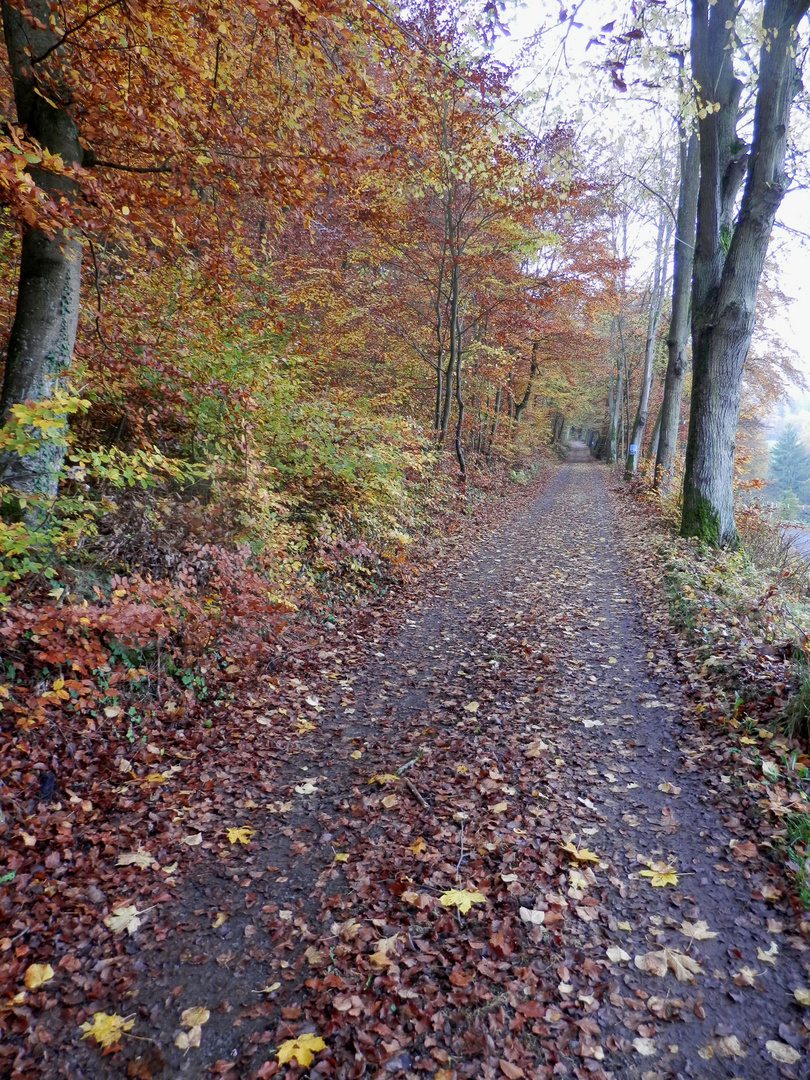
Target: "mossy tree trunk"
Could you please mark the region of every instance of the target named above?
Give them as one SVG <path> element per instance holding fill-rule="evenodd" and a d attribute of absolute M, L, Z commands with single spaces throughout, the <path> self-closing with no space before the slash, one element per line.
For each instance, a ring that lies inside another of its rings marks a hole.
<path fill-rule="evenodd" d="M 15 404 L 48 399 L 59 389 L 61 377 L 72 361 L 78 320 L 81 254 L 80 240 L 61 231 L 51 236 L 40 229 L 27 227 L 23 235 L 15 316 L 7 353 L 0 411 L 4 422 Z M 83 155 L 76 126 L 65 101 L 60 99 L 58 34 L 47 28 L 53 5 L 46 0 L 29 0 L 20 10 L 3 1 L 2 7 L 3 29 L 9 60 L 18 122 L 50 153 L 59 155 L 67 166 L 81 163 Z M 18 494 L 55 496 L 64 453 L 60 442 L 43 438 L 37 450 L 22 457 L 14 453 L 0 459 L 0 480 Z M 31 170 L 37 185 L 57 203 L 75 198 L 74 184 L 69 178 L 38 169 Z"/>
<path fill-rule="evenodd" d="M 739 139 L 736 130 L 742 86 L 733 71 L 734 29 L 738 11 L 736 0 L 693 0 L 692 49 L 693 76 L 697 86 L 701 172 L 692 305 L 693 383 L 685 468 L 681 532 L 719 546 L 737 544 L 733 496 L 733 461 L 744 365 L 754 328 L 756 295 L 775 216 L 789 183 L 785 170 L 788 125 L 792 102 L 800 87 L 796 27 L 810 6 L 810 0 L 765 0 L 752 143 L 749 151 Z M 745 183 L 740 210 L 735 219 L 735 198 L 743 179 Z"/>

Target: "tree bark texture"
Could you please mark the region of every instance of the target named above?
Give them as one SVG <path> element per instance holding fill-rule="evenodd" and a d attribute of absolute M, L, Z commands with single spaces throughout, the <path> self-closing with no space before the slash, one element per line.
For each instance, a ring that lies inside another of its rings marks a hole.
<path fill-rule="evenodd" d="M 62 233 L 51 236 L 39 229 L 28 227 L 23 234 L 16 310 L 8 347 L 0 410 L 4 422 L 15 404 L 48 399 L 59 389 L 62 375 L 71 363 L 78 321 L 81 255 L 80 240 Z M 51 49 L 60 38 L 52 30 L 34 28 L 28 18 L 47 26 L 52 5 L 46 0 L 29 0 L 22 13 L 4 1 L 2 5 L 3 28 L 9 58 L 18 122 L 49 152 L 60 155 L 67 166 L 81 163 L 83 156 L 77 129 L 65 103 L 54 105 L 56 79 L 43 84 L 31 60 Z M 21 495 L 40 494 L 55 497 L 64 451 L 60 444 L 43 437 L 38 450 L 23 457 L 13 453 L 0 458 L 0 480 Z M 39 169 L 31 170 L 36 182 L 56 203 L 75 197 L 74 184 L 67 178 Z M 48 64 L 58 61 L 59 49 L 50 54 Z"/>
<path fill-rule="evenodd" d="M 527 407 L 530 401 L 534 383 L 538 368 L 537 354 L 540 346 L 535 342 L 532 347 L 530 370 L 528 382 L 523 396 L 520 402 L 515 402 L 514 419 L 516 424 L 520 424 L 523 414 Z"/>
<path fill-rule="evenodd" d="M 671 314 L 667 338 L 668 359 L 660 417 L 659 437 L 655 459 L 654 488 L 665 492 L 670 490 L 673 482 L 680 416 L 682 389 L 687 365 L 686 352 L 688 340 L 692 269 L 696 234 L 697 205 L 700 176 L 699 142 L 696 131 L 689 138 L 681 131 L 679 196 L 675 238 Z"/>
<path fill-rule="evenodd" d="M 693 75 L 698 87 L 701 174 L 693 288 L 692 338 L 693 344 L 693 384 L 685 469 L 681 532 L 720 546 L 737 544 L 733 499 L 733 461 L 743 370 L 754 326 L 756 295 L 775 215 L 789 183 L 784 171 L 790 109 L 800 86 L 796 57 L 796 27 L 810 6 L 810 0 L 765 0 L 752 144 L 748 155 L 735 134 L 741 87 L 733 72 L 733 31 L 737 7 L 735 0 L 693 0 L 692 51 Z M 744 178 L 745 185 L 739 213 L 734 223 L 734 198 Z"/>

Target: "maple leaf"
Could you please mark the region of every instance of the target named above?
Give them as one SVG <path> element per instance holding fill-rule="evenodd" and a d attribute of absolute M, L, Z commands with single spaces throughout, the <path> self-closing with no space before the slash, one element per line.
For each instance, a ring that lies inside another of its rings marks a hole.
<path fill-rule="evenodd" d="M 759 947 L 757 949 L 757 957 L 760 961 L 772 964 L 776 964 L 776 958 L 779 952 L 776 942 L 771 942 L 769 949 L 766 951 Z"/>
<path fill-rule="evenodd" d="M 84 1033 L 81 1039 L 93 1038 L 102 1048 L 106 1049 L 117 1043 L 121 1035 L 129 1031 L 134 1027 L 135 1019 L 128 1019 L 115 1014 L 109 1014 L 105 1012 L 96 1012 L 90 1020 L 80 1024 L 80 1028 Z"/>
<path fill-rule="evenodd" d="M 41 964 L 35 963 L 28 966 L 25 973 L 23 981 L 25 986 L 30 990 L 36 990 L 54 977 L 55 972 L 50 964 Z"/>
<path fill-rule="evenodd" d="M 687 921 L 683 921 L 678 931 L 689 938 L 700 941 L 712 939 L 718 936 L 716 932 L 709 931 L 707 923 L 702 919 L 693 924 Z"/>
<path fill-rule="evenodd" d="M 137 931 L 141 924 L 140 914 L 134 905 L 129 905 L 115 909 L 110 915 L 104 918 L 103 923 L 115 933 L 121 933 L 126 930 L 130 936 Z"/>
<path fill-rule="evenodd" d="M 442 905 L 447 907 L 452 906 L 456 907 L 460 913 L 464 914 L 468 912 L 474 903 L 486 903 L 486 898 L 480 891 L 473 891 L 453 889 L 448 889 L 440 896 L 440 901 Z"/>
<path fill-rule="evenodd" d="M 326 1044 L 321 1037 L 310 1033 L 304 1033 L 296 1038 L 286 1040 L 277 1048 L 276 1055 L 280 1064 L 285 1064 L 294 1059 L 299 1066 L 306 1067 L 310 1065 L 313 1060 L 314 1054 L 326 1048 Z"/>
<path fill-rule="evenodd" d="M 739 972 L 733 974 L 733 981 L 736 985 L 754 987 L 755 981 L 761 973 L 750 967 L 742 966 Z"/>
<path fill-rule="evenodd" d="M 663 863 L 652 863 L 649 869 L 639 871 L 639 876 L 649 877 L 651 885 L 655 887 L 663 887 L 667 885 L 676 885 L 678 881 L 678 877 L 675 868 Z"/>
<path fill-rule="evenodd" d="M 559 845 L 561 848 L 573 858 L 580 862 L 599 862 L 599 856 L 585 848 L 577 848 L 573 842 L 570 841 Z"/>
<path fill-rule="evenodd" d="M 239 843 L 245 845 L 250 844 L 250 837 L 257 832 L 248 826 L 242 826 L 240 827 L 228 827 L 226 830 L 228 840 L 232 844 Z"/>
<path fill-rule="evenodd" d="M 426 843 L 423 837 L 419 836 L 408 848 L 411 852 L 416 855 L 420 854 L 426 850 Z"/>

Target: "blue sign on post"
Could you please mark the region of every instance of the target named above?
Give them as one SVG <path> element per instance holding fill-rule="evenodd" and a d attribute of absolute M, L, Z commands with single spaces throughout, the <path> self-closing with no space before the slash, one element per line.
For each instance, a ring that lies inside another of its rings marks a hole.
<path fill-rule="evenodd" d="M 629 447 L 629 451 L 628 451 L 630 455 L 635 455 L 637 451 L 637 444 L 631 444 Z"/>

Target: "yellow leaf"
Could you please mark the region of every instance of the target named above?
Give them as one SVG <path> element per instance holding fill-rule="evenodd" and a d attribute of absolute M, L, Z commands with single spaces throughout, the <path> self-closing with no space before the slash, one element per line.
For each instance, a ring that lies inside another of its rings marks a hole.
<path fill-rule="evenodd" d="M 799 987 L 794 990 L 794 998 L 800 1005 L 810 1006 L 810 989 Z"/>
<path fill-rule="evenodd" d="M 349 860 L 349 853 L 337 852 L 334 856 L 334 862 L 344 863 Z"/>
<path fill-rule="evenodd" d="M 280 1064 L 285 1064 L 294 1059 L 298 1066 L 305 1067 L 310 1066 L 315 1053 L 325 1049 L 326 1044 L 321 1037 L 307 1032 L 295 1038 L 284 1041 L 277 1049 L 276 1055 Z"/>
<path fill-rule="evenodd" d="M 53 684 L 53 690 L 58 692 L 64 688 L 64 679 L 60 677 L 55 680 Z"/>
<path fill-rule="evenodd" d="M 465 704 L 464 707 L 465 711 L 467 711 L 473 714 L 477 713 L 479 709 L 479 702 L 474 700 Z"/>
<path fill-rule="evenodd" d="M 240 827 L 228 827 L 226 831 L 228 839 L 231 844 L 239 843 L 245 845 L 249 844 L 251 836 L 255 834 L 256 830 L 254 830 L 248 826 L 242 826 Z"/>
<path fill-rule="evenodd" d="M 115 1044 L 120 1038 L 122 1034 L 131 1030 L 135 1024 L 135 1019 L 127 1019 L 116 1014 L 108 1014 L 104 1012 L 96 1012 L 90 1021 L 85 1021 L 80 1027 L 83 1032 L 82 1039 L 92 1037 L 97 1043 L 105 1049 Z"/>
<path fill-rule="evenodd" d="M 413 854 L 418 855 L 426 850 L 426 841 L 420 835 L 408 848 Z"/>
<path fill-rule="evenodd" d="M 650 869 L 646 869 L 639 872 L 639 876 L 649 877 L 651 885 L 655 887 L 663 887 L 667 885 L 676 885 L 678 881 L 678 877 L 675 868 L 662 863 L 652 863 Z"/>
<path fill-rule="evenodd" d="M 599 862 L 599 857 L 594 853 L 585 848 L 579 849 L 570 841 L 560 845 L 562 849 L 568 853 L 571 857 L 581 862 Z"/>
<path fill-rule="evenodd" d="M 492 806 L 492 812 L 496 814 L 502 813 L 508 809 L 508 804 L 506 801 L 502 801 Z"/>
<path fill-rule="evenodd" d="M 444 892 L 440 898 L 441 905 L 448 907 L 453 905 L 463 914 L 469 911 L 473 903 L 486 903 L 486 898 L 480 891 L 473 891 L 453 889 L 449 889 Z"/>
<path fill-rule="evenodd" d="M 389 781 L 396 781 L 400 778 L 396 774 L 388 773 L 376 773 L 368 780 L 368 784 L 377 783 L 382 785 Z"/>
<path fill-rule="evenodd" d="M 351 753 L 350 757 L 353 759 L 360 759 L 362 756 L 362 751 L 358 750 L 356 750 Z"/>
<path fill-rule="evenodd" d="M 788 1064 L 794 1064 L 801 1059 L 801 1053 L 787 1044 L 776 1040 L 768 1040 L 765 1045 L 770 1056 L 775 1060 L 781 1063 Z"/>
<path fill-rule="evenodd" d="M 202 1006 L 191 1007 L 183 1011 L 181 1015 L 181 1023 L 188 1028 L 204 1025 L 210 1019 L 210 1011 L 206 1008 Z"/>
<path fill-rule="evenodd" d="M 24 985 L 30 990 L 36 990 L 54 977 L 55 972 L 50 964 L 39 964 L 35 963 L 28 966 L 24 976 Z"/>
<path fill-rule="evenodd" d="M 387 809 L 391 809 L 397 805 L 398 801 L 398 796 L 394 794 L 390 794 L 382 798 L 382 803 L 383 807 Z"/>
<path fill-rule="evenodd" d="M 219 911 L 211 925 L 213 929 L 217 929 L 223 926 L 229 917 L 227 913 Z"/>
<path fill-rule="evenodd" d="M 779 952 L 778 946 L 775 942 L 771 942 L 769 949 L 766 951 L 759 947 L 757 949 L 757 960 L 771 964 L 776 964 L 776 957 Z"/>

